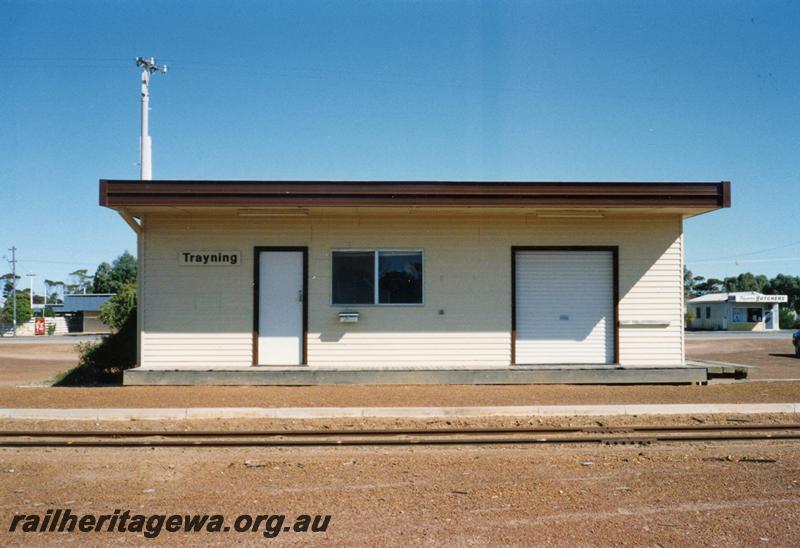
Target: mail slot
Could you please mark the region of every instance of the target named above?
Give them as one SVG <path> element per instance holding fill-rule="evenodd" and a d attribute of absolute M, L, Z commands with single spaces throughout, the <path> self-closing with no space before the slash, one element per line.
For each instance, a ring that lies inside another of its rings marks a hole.
<path fill-rule="evenodd" d="M 343 312 L 338 314 L 340 324 L 341 323 L 358 323 L 360 315 L 356 312 Z"/>

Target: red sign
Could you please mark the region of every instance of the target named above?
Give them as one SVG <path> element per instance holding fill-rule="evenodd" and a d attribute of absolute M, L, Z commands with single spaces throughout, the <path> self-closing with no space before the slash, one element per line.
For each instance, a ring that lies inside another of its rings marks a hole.
<path fill-rule="evenodd" d="M 35 317 L 35 335 L 45 335 L 46 331 L 45 318 L 41 317 Z"/>

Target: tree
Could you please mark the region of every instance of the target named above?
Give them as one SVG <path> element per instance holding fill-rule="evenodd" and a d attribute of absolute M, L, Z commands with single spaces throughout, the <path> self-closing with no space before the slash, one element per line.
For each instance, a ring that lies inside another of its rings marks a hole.
<path fill-rule="evenodd" d="M 17 304 L 16 311 L 17 325 L 21 324 L 29 320 L 32 316 L 32 310 L 30 304 L 30 298 L 29 289 L 16 291 L 16 300 Z M 6 300 L 3 307 L 0 311 L 0 322 L 9 324 L 13 322 L 14 315 L 13 304 L 14 299 L 9 297 Z"/>
<path fill-rule="evenodd" d="M 800 313 L 800 276 L 795 276 L 780 274 L 769 280 L 768 284 L 763 291 L 768 294 L 785 294 L 788 298 L 787 306 Z"/>
<path fill-rule="evenodd" d="M 111 263 L 103 262 L 99 264 L 91 281 L 91 291 L 95 293 L 119 293 L 125 285 L 131 283 L 135 284 L 137 276 L 137 260 L 126 250 Z"/>
<path fill-rule="evenodd" d="M 136 296 L 137 290 L 135 282 L 128 282 L 110 299 L 100 307 L 100 317 L 101 321 L 116 330 L 120 329 L 125 323 L 129 316 L 135 314 L 137 301 Z"/>
<path fill-rule="evenodd" d="M 86 293 L 88 289 L 91 292 L 91 287 L 92 277 L 88 275 L 88 270 L 84 268 L 76 270 L 70 273 L 69 274 L 73 283 L 71 286 L 74 293 Z"/>
<path fill-rule="evenodd" d="M 127 250 L 113 261 L 110 274 L 111 282 L 110 287 L 113 292 L 119 292 L 127 283 L 136 283 L 137 269 L 137 260 Z"/>
<path fill-rule="evenodd" d="M 726 277 L 724 281 L 725 290 L 729 292 L 743 292 L 747 291 L 756 292 L 762 292 L 765 287 L 768 283 L 767 277 L 763 275 L 756 276 L 749 272 L 744 272 L 735 277 Z"/>
<path fill-rule="evenodd" d="M 723 281 L 718 279 L 712 278 L 707 279 L 702 276 L 696 276 L 684 266 L 684 293 L 687 300 L 704 294 L 724 291 L 723 285 Z"/>
<path fill-rule="evenodd" d="M 44 283 L 45 291 L 45 297 L 46 301 L 50 300 L 51 294 L 50 288 L 54 286 L 55 282 L 54 281 L 49 279 L 45 279 L 43 283 Z"/>
<path fill-rule="evenodd" d="M 702 295 L 710 293 L 716 293 L 723 292 L 725 289 L 723 281 L 715 278 L 708 278 L 699 283 L 696 283 L 695 290 L 698 295 Z"/>
<path fill-rule="evenodd" d="M 684 266 L 684 275 L 683 279 L 684 291 L 684 297 L 687 301 L 695 296 L 694 289 L 695 284 L 694 279 L 693 273 L 689 269 Z"/>
<path fill-rule="evenodd" d="M 64 302 L 60 295 L 58 290 L 60 286 L 63 290 L 65 284 L 62 281 L 46 279 L 44 280 L 45 288 L 45 293 L 47 297 L 47 304 L 58 304 Z"/>
<path fill-rule="evenodd" d="M 14 288 L 14 276 L 12 273 L 8 273 L 0 276 L 0 280 L 3 280 L 3 297 L 8 298 L 12 292 Z M 16 280 L 19 280 L 22 276 L 16 275 Z"/>
<path fill-rule="evenodd" d="M 92 289 L 92 293 L 112 293 L 112 277 L 111 279 L 112 267 L 108 262 L 102 262 L 97 268 L 93 278 Z"/>

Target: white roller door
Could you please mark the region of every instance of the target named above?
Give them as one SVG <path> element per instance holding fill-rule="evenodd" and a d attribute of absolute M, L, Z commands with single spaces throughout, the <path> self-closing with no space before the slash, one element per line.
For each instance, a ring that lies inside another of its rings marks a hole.
<path fill-rule="evenodd" d="M 515 309 L 516 325 L 515 364 L 611 364 L 614 360 L 614 275 L 613 255 L 611 251 L 519 251 L 515 251 Z"/>

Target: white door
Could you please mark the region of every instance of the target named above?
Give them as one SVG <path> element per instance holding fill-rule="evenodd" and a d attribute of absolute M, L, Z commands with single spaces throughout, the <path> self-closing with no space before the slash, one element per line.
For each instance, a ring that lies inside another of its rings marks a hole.
<path fill-rule="evenodd" d="M 303 253 L 299 251 L 261 251 L 259 257 L 259 310 L 258 365 L 298 365 L 302 363 L 303 319 L 303 279 L 304 275 L 303 262 Z"/>
<path fill-rule="evenodd" d="M 613 255 L 611 251 L 517 251 L 515 257 L 516 272 L 515 305 L 516 326 L 515 364 L 611 364 L 614 360 L 614 308 Z"/>

